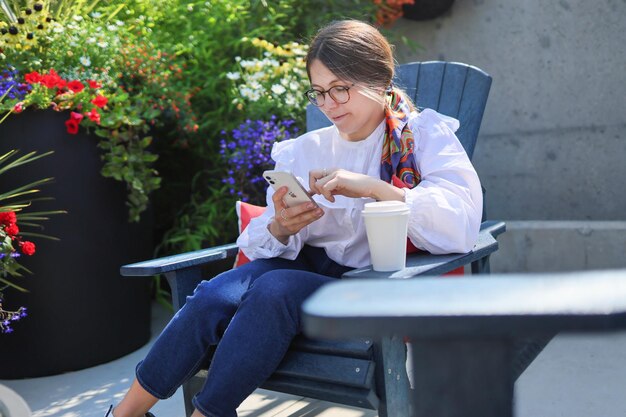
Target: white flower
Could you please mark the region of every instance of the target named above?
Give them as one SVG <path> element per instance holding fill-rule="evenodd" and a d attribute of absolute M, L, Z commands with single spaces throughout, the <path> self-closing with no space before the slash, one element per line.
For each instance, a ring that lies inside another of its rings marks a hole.
<path fill-rule="evenodd" d="M 83 17 L 79 15 L 74 15 L 73 18 L 75 21 L 79 22 L 83 20 Z"/>
<path fill-rule="evenodd" d="M 286 106 L 295 106 L 297 103 L 293 96 L 291 95 L 290 95 L 286 97 L 286 101 L 284 102 L 288 105 Z"/>
<path fill-rule="evenodd" d="M 273 86 L 272 84 L 271 90 L 274 94 L 279 95 L 280 95 L 286 92 L 286 90 L 284 86 L 278 84 L 274 84 Z"/>
<path fill-rule="evenodd" d="M 91 14 L 92 18 L 98 19 L 103 15 L 99 12 L 94 12 Z"/>
<path fill-rule="evenodd" d="M 191 4 L 187 6 L 187 10 L 190 12 L 193 12 L 193 5 Z"/>
<path fill-rule="evenodd" d="M 289 85 L 290 89 L 296 91 L 299 89 L 299 86 L 297 82 L 296 81 L 292 81 Z"/>
<path fill-rule="evenodd" d="M 226 75 L 227 78 L 231 80 L 238 80 L 241 78 L 241 74 L 238 72 L 228 72 Z"/>
<path fill-rule="evenodd" d="M 90 37 L 86 39 L 86 43 L 89 44 L 93 44 L 97 42 L 96 38 L 92 37 Z"/>
<path fill-rule="evenodd" d="M 89 57 L 85 56 L 81 56 L 79 59 L 80 62 L 83 66 L 88 67 L 91 65 L 91 62 Z"/>
<path fill-rule="evenodd" d="M 97 45 L 103 49 L 107 48 L 108 46 L 108 42 L 104 41 L 99 41 Z"/>
<path fill-rule="evenodd" d="M 117 31 L 117 29 L 118 29 L 116 25 L 110 24 L 111 25 L 107 25 L 107 29 L 110 31 Z"/>
<path fill-rule="evenodd" d="M 244 98 L 249 100 L 252 101 L 257 101 L 260 97 L 261 96 L 257 92 L 246 86 L 241 86 L 240 89 L 240 93 Z"/>
<path fill-rule="evenodd" d="M 124 26 L 124 22 L 120 21 L 121 20 L 116 20 L 115 24 L 118 26 Z"/>
<path fill-rule="evenodd" d="M 257 81 L 262 80 L 266 78 L 266 74 L 264 72 L 260 71 L 249 75 L 248 79 L 252 81 Z"/>

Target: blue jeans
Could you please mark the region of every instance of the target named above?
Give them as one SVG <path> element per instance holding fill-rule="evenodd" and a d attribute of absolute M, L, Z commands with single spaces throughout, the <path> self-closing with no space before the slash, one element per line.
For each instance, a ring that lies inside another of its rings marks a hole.
<path fill-rule="evenodd" d="M 283 358 L 292 340 L 301 330 L 301 306 L 304 300 L 322 285 L 337 278 L 353 268 L 342 266 L 329 259 L 323 249 L 305 246 L 295 261 L 278 258 L 257 260 L 221 274 L 208 281 L 202 281 L 165 328 L 143 361 L 137 366 L 136 375 L 141 386 L 154 396 L 161 399 L 170 397 L 180 385 L 195 374 L 206 361 L 212 346 L 219 344 L 211 361 L 207 380 L 203 388 L 193 399 L 194 406 L 204 415 L 210 417 L 236 417 L 236 408 L 273 373 Z"/>

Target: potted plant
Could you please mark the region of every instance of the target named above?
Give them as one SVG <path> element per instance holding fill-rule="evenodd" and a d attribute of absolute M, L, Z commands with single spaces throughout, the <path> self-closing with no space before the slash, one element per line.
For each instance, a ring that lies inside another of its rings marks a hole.
<path fill-rule="evenodd" d="M 59 9 L 72 13 L 71 2 L 42 0 L 10 15 L 10 5 L 4 0 L 0 0 L 5 19 L 0 21 L 0 89 L 15 86 L 14 92 L 2 103 L 0 110 L 10 110 L 16 114 L 28 109 L 48 109 L 66 114 L 65 124 L 68 134 L 76 134 L 83 129 L 100 137 L 98 145 L 103 151 L 102 175 L 126 183 L 129 221 L 138 221 L 142 212 L 147 208 L 150 193 L 159 188 L 160 179 L 153 165 L 158 157 L 149 149 L 153 139 L 150 134 L 154 127 L 173 120 L 179 135 L 175 140 L 184 141 L 185 135 L 197 129 L 189 103 L 190 93 L 167 88 L 173 80 L 181 78 L 182 69 L 173 57 L 161 51 L 150 41 L 148 29 L 141 18 L 128 23 L 115 19 L 120 7 L 108 14 L 93 11 L 90 15 L 78 14 L 60 14 Z"/>
<path fill-rule="evenodd" d="M 153 247 L 149 205 L 150 194 L 160 186 L 160 177 L 154 166 L 157 156 L 153 151 L 152 132 L 165 123 L 174 133 L 168 140 L 181 144 L 196 128 L 190 109 L 188 92 L 167 87 L 183 76 L 175 58 L 161 51 L 152 43 L 147 23 L 139 17 L 123 21 L 117 18 L 122 6 L 98 9 L 84 6 L 84 2 L 35 0 L 26 2 L 17 11 L 9 6 L 22 3 L 0 0 L 4 19 L 0 24 L 0 94 L 10 90 L 0 108 L 12 112 L 0 127 L 3 145 L 28 152 L 54 150 L 54 154 L 19 175 L 25 180 L 36 178 L 45 172 L 56 177 L 48 189 L 58 205 L 68 210 L 67 216 L 58 216 L 46 225 L 47 232 L 61 239 L 53 244 L 41 242 L 38 256 L 22 261 L 39 278 L 30 282 L 29 292 L 16 294 L 15 301 L 20 305 L 28 305 L 31 318 L 2 347 L 16 359 L 0 370 L 0 379 L 47 375 L 84 368 L 122 356 L 146 343 L 150 335 L 150 281 L 121 279 L 118 266 L 151 256 Z M 8 175 L 0 179 L 0 187 L 17 179 Z"/>

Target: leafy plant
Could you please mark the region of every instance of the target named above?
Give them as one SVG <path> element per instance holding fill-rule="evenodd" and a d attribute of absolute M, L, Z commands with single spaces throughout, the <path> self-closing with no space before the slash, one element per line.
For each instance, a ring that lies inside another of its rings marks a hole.
<path fill-rule="evenodd" d="M 9 278 L 19 278 L 23 276 L 23 272 L 31 273 L 18 262 L 19 257 L 35 255 L 36 247 L 34 243 L 23 238 L 28 237 L 46 238 L 56 240 L 52 237 L 33 232 L 23 232 L 22 226 L 40 228 L 38 222 L 48 220 L 50 215 L 65 213 L 64 211 L 51 211 L 39 212 L 25 211 L 34 202 L 43 198 L 32 198 L 31 196 L 40 192 L 39 187 L 50 182 L 53 178 L 45 178 L 28 184 L 22 185 L 10 190 L 1 190 L 0 195 L 0 333 L 12 333 L 11 323 L 26 316 L 26 308 L 22 307 L 14 311 L 4 310 L 2 304 L 4 297 L 3 292 L 9 288 L 23 292 L 28 290 L 12 282 Z M 52 153 L 50 152 L 38 155 L 34 152 L 18 157 L 17 151 L 13 150 L 0 156 L 0 175 L 20 166 L 31 163 Z"/>
<path fill-rule="evenodd" d="M 105 14 L 95 11 L 89 16 L 78 14 L 59 22 L 45 13 L 55 5 L 66 11 L 89 11 L 96 2 L 91 3 L 84 10 L 76 5 L 85 5 L 84 1 L 61 1 L 64 5 L 51 1 L 41 0 L 31 9 L 22 9 L 19 23 L 5 22 L 0 35 L 1 58 L 6 62 L 4 86 L 13 85 L 20 96 L 9 97 L 0 108 L 19 113 L 29 107 L 70 112 L 66 124 L 69 134 L 76 134 L 81 127 L 92 131 L 101 138 L 98 146 L 104 150 L 102 175 L 127 183 L 129 219 L 136 222 L 148 205 L 150 194 L 160 187 L 161 180 L 154 165 L 158 157 L 153 151 L 152 132 L 162 126 L 172 127 L 175 137 L 171 145 L 186 143 L 189 136 L 197 130 L 189 99 L 191 95 L 178 88 L 183 75 L 175 57 L 161 51 L 146 34 L 150 32 L 144 19 L 139 18 L 126 21 L 115 19 L 121 9 L 119 5 Z M 37 28 L 36 32 L 29 32 L 31 27 Z"/>

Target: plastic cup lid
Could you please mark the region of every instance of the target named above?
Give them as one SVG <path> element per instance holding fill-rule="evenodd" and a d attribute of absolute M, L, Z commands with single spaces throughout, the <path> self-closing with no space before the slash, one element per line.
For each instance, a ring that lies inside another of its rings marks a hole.
<path fill-rule="evenodd" d="M 399 213 L 408 212 L 409 210 L 408 206 L 404 202 L 398 201 L 379 201 L 377 202 L 366 203 L 364 206 L 363 214 L 386 213 Z"/>

